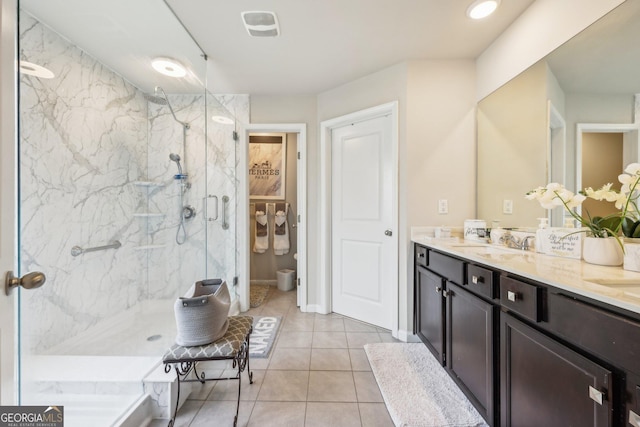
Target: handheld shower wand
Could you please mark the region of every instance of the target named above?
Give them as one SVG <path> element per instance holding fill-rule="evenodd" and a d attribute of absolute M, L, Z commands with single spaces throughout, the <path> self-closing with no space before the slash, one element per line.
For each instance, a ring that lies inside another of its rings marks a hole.
<path fill-rule="evenodd" d="M 174 153 L 170 153 L 169 157 L 171 161 L 172 161 L 176 162 L 178 169 L 179 175 L 182 176 L 183 174 L 182 167 L 180 161 L 181 161 L 181 157 L 178 154 Z"/>

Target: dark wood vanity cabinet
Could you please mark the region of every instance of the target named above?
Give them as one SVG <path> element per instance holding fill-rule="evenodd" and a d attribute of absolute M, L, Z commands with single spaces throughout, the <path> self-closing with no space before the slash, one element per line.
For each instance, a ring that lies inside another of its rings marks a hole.
<path fill-rule="evenodd" d="M 441 362 L 453 379 L 490 425 L 509 427 L 532 426 L 640 427 L 640 315 L 564 291 L 552 286 L 417 245 L 416 253 L 421 255 L 415 266 L 415 328 L 418 336 Z"/>
<path fill-rule="evenodd" d="M 444 365 L 444 311 L 445 307 L 442 292 L 445 286 L 444 279 L 432 272 L 421 266 L 416 267 L 416 298 L 418 302 L 416 314 L 416 334 L 426 345 L 440 363 Z"/>
<path fill-rule="evenodd" d="M 489 424 L 494 426 L 496 392 L 495 359 L 496 305 L 478 296 L 486 293 L 488 288 L 492 288 L 493 276 L 489 270 L 475 272 L 475 282 L 473 291 L 467 283 L 466 264 L 461 260 L 430 250 L 426 256 L 428 261 L 426 266 L 419 265 L 416 261 L 416 297 L 417 301 L 416 320 L 416 333 L 443 366 Z M 423 253 L 417 249 L 416 254 Z"/>
<path fill-rule="evenodd" d="M 529 426 L 586 426 L 600 427 L 613 425 L 613 415 L 611 405 L 613 398 L 613 379 L 612 372 L 575 352 L 512 316 L 503 312 L 501 316 L 501 386 L 501 426 L 506 427 Z"/>
<path fill-rule="evenodd" d="M 474 405 L 480 414 L 492 425 L 494 420 L 494 408 L 496 397 L 494 391 L 496 379 L 495 372 L 494 332 L 496 323 L 495 318 L 497 311 L 497 307 L 460 287 L 450 282 L 447 284 L 446 307 L 446 342 L 447 368 L 452 377 Z"/>

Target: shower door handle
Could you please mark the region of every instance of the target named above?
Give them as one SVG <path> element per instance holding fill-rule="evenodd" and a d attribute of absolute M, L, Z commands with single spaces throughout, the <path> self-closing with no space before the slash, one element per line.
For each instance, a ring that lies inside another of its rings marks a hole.
<path fill-rule="evenodd" d="M 21 286 L 25 289 L 33 289 L 41 287 L 45 283 L 46 279 L 45 275 L 40 272 L 34 272 L 26 274 L 20 278 L 15 277 L 12 271 L 8 271 L 5 276 L 5 293 L 8 297 L 14 288 Z"/>
<path fill-rule="evenodd" d="M 227 222 L 227 216 L 226 212 L 228 203 L 229 201 L 229 197 L 225 195 L 225 196 L 222 197 L 222 227 L 225 231 L 229 228 L 229 224 Z"/>
<path fill-rule="evenodd" d="M 204 200 L 205 212 L 205 216 L 207 219 L 207 221 L 214 221 L 218 219 L 218 197 L 214 195 L 208 195 Z M 211 209 L 209 207 L 210 200 L 213 205 Z M 209 212 L 212 212 L 214 216 L 209 217 Z"/>

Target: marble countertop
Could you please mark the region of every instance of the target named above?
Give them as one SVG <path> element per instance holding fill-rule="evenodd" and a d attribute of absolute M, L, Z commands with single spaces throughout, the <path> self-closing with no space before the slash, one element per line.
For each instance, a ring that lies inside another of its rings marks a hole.
<path fill-rule="evenodd" d="M 590 264 L 580 260 L 552 256 L 479 242 L 464 240 L 458 237 L 439 239 L 412 232 L 412 241 L 452 255 L 468 259 L 474 262 L 515 274 L 534 280 L 636 313 L 640 314 L 640 272 L 627 271 L 621 267 L 609 267 Z"/>

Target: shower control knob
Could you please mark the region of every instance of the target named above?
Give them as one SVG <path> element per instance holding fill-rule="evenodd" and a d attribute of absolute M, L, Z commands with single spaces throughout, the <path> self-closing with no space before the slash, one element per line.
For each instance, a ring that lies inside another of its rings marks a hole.
<path fill-rule="evenodd" d="M 183 207 L 182 214 L 184 219 L 191 219 L 195 217 L 196 216 L 196 212 L 194 207 L 189 205 Z"/>

